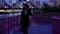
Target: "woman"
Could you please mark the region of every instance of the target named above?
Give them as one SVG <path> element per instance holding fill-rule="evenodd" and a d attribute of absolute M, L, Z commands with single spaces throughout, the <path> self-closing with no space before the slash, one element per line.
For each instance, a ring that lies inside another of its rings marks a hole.
<path fill-rule="evenodd" d="M 20 26 L 22 26 L 23 32 L 24 34 L 28 34 L 28 30 L 29 22 L 29 17 L 31 14 L 31 8 L 28 8 L 30 7 L 26 4 L 24 4 L 22 14 L 21 12 L 21 17 Z"/>

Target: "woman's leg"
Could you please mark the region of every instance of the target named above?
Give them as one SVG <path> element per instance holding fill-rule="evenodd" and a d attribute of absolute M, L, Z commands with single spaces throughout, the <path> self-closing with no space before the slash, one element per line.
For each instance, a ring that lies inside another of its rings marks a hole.
<path fill-rule="evenodd" d="M 23 30 L 23 34 L 28 34 L 28 25 L 24 25 L 23 27 L 22 25 Z"/>

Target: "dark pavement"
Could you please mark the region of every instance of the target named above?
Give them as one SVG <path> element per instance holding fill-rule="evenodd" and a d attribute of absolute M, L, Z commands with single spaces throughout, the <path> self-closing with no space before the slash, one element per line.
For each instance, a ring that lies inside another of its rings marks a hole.
<path fill-rule="evenodd" d="M 52 24 L 45 24 L 47 25 L 43 24 L 45 25 L 31 25 L 33 26 L 30 25 L 28 30 L 28 34 L 52 34 Z M 19 29 L 18 29 L 12 34 L 23 34 L 23 32 L 19 32 Z"/>

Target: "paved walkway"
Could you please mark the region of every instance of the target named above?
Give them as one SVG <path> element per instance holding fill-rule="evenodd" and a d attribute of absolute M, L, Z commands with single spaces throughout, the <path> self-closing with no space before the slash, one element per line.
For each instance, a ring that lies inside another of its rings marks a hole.
<path fill-rule="evenodd" d="M 52 34 L 52 25 L 51 24 L 47 24 L 45 25 L 38 25 L 34 26 L 36 25 L 32 26 L 29 26 L 28 33 L 31 34 Z M 24 33 L 20 32 L 18 30 L 13 33 L 14 34 L 22 34 Z"/>

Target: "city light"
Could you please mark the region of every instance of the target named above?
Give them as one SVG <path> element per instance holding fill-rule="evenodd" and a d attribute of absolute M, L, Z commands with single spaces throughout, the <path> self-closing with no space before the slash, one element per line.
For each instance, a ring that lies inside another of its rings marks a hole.
<path fill-rule="evenodd" d="M 5 8 L 8 8 L 6 5 Z"/>
<path fill-rule="evenodd" d="M 26 0 L 29 1 L 31 0 Z"/>
<path fill-rule="evenodd" d="M 12 16 L 12 14 L 9 15 Z"/>
<path fill-rule="evenodd" d="M 20 14 L 21 16 L 21 13 L 17 13 Z"/>
<path fill-rule="evenodd" d="M 12 5 L 12 3 L 9 4 Z"/>
<path fill-rule="evenodd" d="M 17 15 L 17 13 L 14 14 Z"/>
<path fill-rule="evenodd" d="M 33 7 L 32 6 L 32 8 L 33 8 Z"/>
<path fill-rule="evenodd" d="M 20 8 L 23 8 L 23 6 L 20 6 Z"/>
<path fill-rule="evenodd" d="M 5 10 L 0 10 L 0 11 L 4 11 Z"/>
<path fill-rule="evenodd" d="M 12 2 L 15 3 L 16 3 L 16 1 Z"/>

